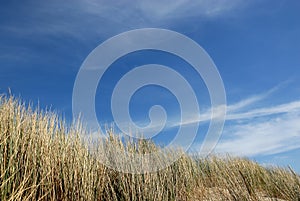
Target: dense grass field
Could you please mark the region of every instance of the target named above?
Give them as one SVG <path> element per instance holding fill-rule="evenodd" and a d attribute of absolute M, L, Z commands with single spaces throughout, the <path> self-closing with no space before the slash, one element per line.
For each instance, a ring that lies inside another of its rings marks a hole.
<path fill-rule="evenodd" d="M 204 159 L 196 158 L 185 154 L 173 164 L 165 169 L 152 173 L 138 174 L 120 173 L 103 165 L 99 157 L 103 157 L 104 150 L 95 143 L 91 144 L 89 140 L 83 140 L 87 133 L 79 124 L 68 126 L 53 112 L 37 110 L 12 97 L 0 96 L 0 200 L 92 200 L 296 200 L 300 200 L 300 177 L 290 168 L 283 169 L 274 167 L 268 168 L 263 167 L 255 162 L 246 159 L 227 157 L 216 157 L 212 156 Z M 111 143 L 115 146 L 133 150 L 139 153 L 149 152 L 160 148 L 149 142 L 124 143 L 109 130 L 106 138 L 98 138 L 106 143 Z"/>

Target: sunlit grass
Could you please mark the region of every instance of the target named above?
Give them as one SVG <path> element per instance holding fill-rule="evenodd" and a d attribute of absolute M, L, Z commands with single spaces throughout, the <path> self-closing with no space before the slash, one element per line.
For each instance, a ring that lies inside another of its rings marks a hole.
<path fill-rule="evenodd" d="M 0 200 L 125 200 L 266 200 L 270 198 L 286 200 L 300 200 L 300 178 L 292 169 L 270 168 L 265 168 L 256 163 L 246 159 L 226 157 L 222 158 L 213 156 L 205 159 L 198 159 L 185 154 L 171 166 L 157 172 L 141 174 L 120 173 L 103 165 L 99 157 L 107 156 L 108 150 L 103 150 L 103 145 L 96 147 L 97 142 L 91 145 L 88 140 L 82 140 L 88 133 L 78 124 L 68 127 L 56 114 L 45 111 L 36 110 L 29 106 L 27 107 L 19 100 L 2 96 L 0 100 Z M 160 148 L 150 142 L 140 141 L 135 143 L 122 141 L 109 130 L 106 138 L 98 138 L 104 142 L 113 144 L 113 146 L 141 153 L 150 153 Z M 165 161 L 156 161 L 161 164 Z"/>

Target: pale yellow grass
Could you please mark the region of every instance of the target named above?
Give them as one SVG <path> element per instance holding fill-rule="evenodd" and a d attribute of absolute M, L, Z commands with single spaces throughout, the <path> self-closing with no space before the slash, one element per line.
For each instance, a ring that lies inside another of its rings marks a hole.
<path fill-rule="evenodd" d="M 107 150 L 96 146 L 97 143 L 91 145 L 88 140 L 82 140 L 87 133 L 79 124 L 69 127 L 54 113 L 36 110 L 31 107 L 27 107 L 19 100 L 2 96 L 0 100 L 0 200 L 91 200 L 296 200 L 300 200 L 300 183 L 299 176 L 290 169 L 272 168 L 265 168 L 254 162 L 245 159 L 226 157 L 228 158 L 211 157 L 204 159 L 196 158 L 185 154 L 177 161 L 166 169 L 152 173 L 140 174 L 130 174 L 120 173 L 103 165 L 99 157 L 107 156 Z M 110 131 L 108 137 L 99 139 L 118 147 L 140 153 L 151 152 L 160 148 L 149 141 L 140 141 L 135 143 L 122 141 Z M 161 164 L 165 161 L 156 161 Z"/>

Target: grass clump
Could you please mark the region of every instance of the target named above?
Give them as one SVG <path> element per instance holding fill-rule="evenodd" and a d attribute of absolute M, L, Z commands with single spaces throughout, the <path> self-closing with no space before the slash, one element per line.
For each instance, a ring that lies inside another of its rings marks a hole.
<path fill-rule="evenodd" d="M 109 153 L 103 147 L 103 143 L 110 143 L 117 147 L 143 153 L 150 153 L 161 148 L 148 141 L 124 142 L 109 131 L 107 137 L 97 139 L 102 142 L 91 144 L 82 138 L 88 133 L 79 125 L 69 127 L 55 114 L 48 111 L 35 110 L 15 98 L 0 96 L 0 200 L 6 201 L 11 200 L 281 200 L 300 200 L 300 178 L 292 169 L 270 168 L 265 168 L 256 163 L 246 159 L 226 157 L 222 158 L 213 156 L 204 159 L 192 157 L 183 153 L 179 160 L 163 170 L 150 173 L 140 174 L 121 173 L 103 165 L 99 157 L 108 157 Z M 155 162 L 164 163 L 163 159 Z"/>

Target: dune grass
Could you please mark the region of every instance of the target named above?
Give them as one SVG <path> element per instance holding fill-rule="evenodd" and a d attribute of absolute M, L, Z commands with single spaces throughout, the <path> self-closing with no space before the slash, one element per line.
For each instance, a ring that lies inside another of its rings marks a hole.
<path fill-rule="evenodd" d="M 265 168 L 254 162 L 246 159 L 229 157 L 218 157 L 198 158 L 183 154 L 181 158 L 170 166 L 157 172 L 141 174 L 120 173 L 103 165 L 99 157 L 106 153 L 103 147 L 99 147 L 94 143 L 93 153 L 90 149 L 91 144 L 82 138 L 88 133 L 78 124 L 69 127 L 53 112 L 37 110 L 12 97 L 0 96 L 0 200 L 91 200 L 300 200 L 300 177 L 290 168 L 283 169 L 275 167 L 271 168 Z M 99 140 L 121 147 L 134 150 L 141 153 L 151 152 L 159 147 L 150 142 L 145 141 L 125 144 L 109 130 L 106 138 L 99 138 Z"/>

